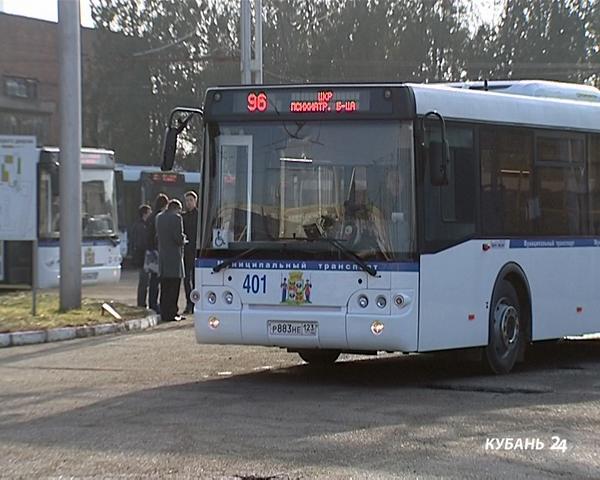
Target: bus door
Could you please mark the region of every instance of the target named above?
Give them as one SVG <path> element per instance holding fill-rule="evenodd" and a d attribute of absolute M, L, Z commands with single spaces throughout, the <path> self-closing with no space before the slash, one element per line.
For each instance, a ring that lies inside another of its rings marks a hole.
<path fill-rule="evenodd" d="M 219 171 L 223 172 L 218 187 L 218 193 L 222 210 L 220 217 L 220 223 L 215 230 L 221 231 L 212 232 L 214 248 L 219 248 L 220 239 L 240 241 L 251 241 L 252 235 L 252 136 L 246 135 L 220 135 L 217 140 Z"/>
<path fill-rule="evenodd" d="M 476 232 L 476 206 L 478 195 L 478 181 L 475 148 L 475 133 L 472 127 L 448 127 L 447 138 L 450 148 L 449 163 L 447 167 L 447 185 L 434 185 L 430 170 L 430 160 L 427 153 L 433 152 L 432 145 L 441 142 L 439 123 L 431 122 L 426 128 L 425 151 L 421 156 L 424 164 L 420 202 L 421 206 L 421 236 L 420 282 L 419 351 L 466 347 L 479 344 L 487 344 L 487 313 L 484 302 L 480 302 L 483 294 L 481 244 L 478 243 L 478 252 L 468 241 Z"/>

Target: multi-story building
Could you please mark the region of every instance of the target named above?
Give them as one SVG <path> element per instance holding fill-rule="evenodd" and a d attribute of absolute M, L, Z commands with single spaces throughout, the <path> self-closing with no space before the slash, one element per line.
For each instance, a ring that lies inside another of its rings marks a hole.
<path fill-rule="evenodd" d="M 53 22 L 7 14 L 0 12 L 0 134 L 12 134 L 35 135 L 39 145 L 59 145 L 59 64 L 57 48 L 58 24 Z M 81 35 L 82 65 L 82 80 L 85 89 L 87 75 L 90 70 L 96 33 L 94 29 L 82 28 Z"/>

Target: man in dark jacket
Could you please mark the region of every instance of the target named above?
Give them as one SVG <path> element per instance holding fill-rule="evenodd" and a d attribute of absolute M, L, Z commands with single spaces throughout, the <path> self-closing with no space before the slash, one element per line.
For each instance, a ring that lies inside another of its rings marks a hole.
<path fill-rule="evenodd" d="M 151 207 L 145 204 L 138 207 L 139 220 L 131 227 L 131 233 L 130 242 L 132 254 L 132 265 L 137 268 L 139 272 L 138 276 L 137 299 L 137 306 L 146 308 L 146 300 L 148 291 L 149 273 L 144 268 L 145 253 L 148 248 L 148 233 L 149 227 L 147 222 L 152 212 Z"/>
<path fill-rule="evenodd" d="M 147 221 L 148 225 L 148 241 L 147 256 L 156 261 L 156 265 L 158 266 L 158 250 L 156 230 L 156 216 L 162 212 L 167 206 L 169 199 L 164 193 L 160 193 L 155 200 L 153 213 L 150 216 Z M 150 309 L 154 310 L 155 312 L 160 313 L 158 302 L 159 292 L 159 275 L 158 268 L 151 267 L 155 262 L 151 262 L 146 267 L 150 267 L 148 303 Z"/>
<path fill-rule="evenodd" d="M 185 201 L 186 211 L 183 215 L 183 228 L 188 241 L 184 247 L 184 261 L 185 273 L 184 284 L 186 299 L 186 308 L 184 313 L 189 314 L 193 312 L 194 305 L 190 298 L 191 291 L 195 288 L 195 280 L 194 275 L 196 252 L 196 244 L 198 217 L 197 201 L 198 197 L 194 191 L 189 191 L 185 193 Z"/>
<path fill-rule="evenodd" d="M 172 321 L 181 318 L 177 316 L 178 302 L 181 280 L 184 276 L 183 247 L 187 240 L 183 231 L 183 223 L 181 215 L 182 207 L 180 200 L 170 200 L 166 210 L 158 215 L 156 219 L 156 226 L 158 242 L 159 256 L 160 296 L 161 321 Z"/>

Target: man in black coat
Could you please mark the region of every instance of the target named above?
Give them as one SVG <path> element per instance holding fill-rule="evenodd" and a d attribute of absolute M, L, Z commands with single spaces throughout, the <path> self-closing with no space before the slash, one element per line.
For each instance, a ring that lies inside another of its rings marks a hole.
<path fill-rule="evenodd" d="M 183 230 L 183 223 L 181 215 L 182 207 L 180 200 L 170 200 L 166 210 L 156 216 L 156 226 L 158 242 L 159 256 L 160 298 L 161 321 L 171 321 L 179 319 L 177 312 L 181 280 L 184 276 L 183 247 L 187 240 Z"/>
<path fill-rule="evenodd" d="M 148 219 L 152 212 L 150 205 L 143 204 L 138 209 L 139 218 L 137 222 L 131 227 L 130 240 L 132 263 L 138 270 L 137 306 L 146 308 L 146 300 L 148 291 L 149 277 L 149 273 L 144 268 L 145 253 L 148 248 L 149 230 Z"/>
<path fill-rule="evenodd" d="M 156 228 L 156 216 L 162 212 L 167 206 L 169 199 L 164 193 L 160 193 L 155 200 L 153 213 L 150 216 L 147 221 L 148 225 L 148 243 L 147 252 L 151 259 L 156 260 L 156 265 L 157 267 L 158 254 L 158 250 Z M 160 314 L 160 310 L 158 302 L 159 292 L 159 275 L 158 268 L 153 267 L 154 263 L 153 261 L 150 266 L 152 265 L 152 269 L 149 274 L 149 287 L 148 300 L 149 308 Z"/>
<path fill-rule="evenodd" d="M 198 210 L 197 205 L 198 195 L 193 191 L 189 191 L 185 193 L 185 201 L 186 211 L 183 215 L 183 228 L 188 241 L 184 247 L 184 264 L 185 270 L 184 285 L 186 297 L 186 308 L 184 313 L 189 314 L 193 312 L 194 305 L 190 298 L 191 291 L 195 288 L 195 280 L 194 276 L 196 252 L 196 244 L 198 221 Z"/>

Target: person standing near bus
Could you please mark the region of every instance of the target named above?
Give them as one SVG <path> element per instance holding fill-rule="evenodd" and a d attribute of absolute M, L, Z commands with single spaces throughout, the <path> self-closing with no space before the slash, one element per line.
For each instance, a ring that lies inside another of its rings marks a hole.
<path fill-rule="evenodd" d="M 153 310 L 157 313 L 160 313 L 160 308 L 158 303 L 159 293 L 159 259 L 156 224 L 156 217 L 165 210 L 169 201 L 168 196 L 161 192 L 156 198 L 154 204 L 154 210 L 148 219 L 148 247 L 146 253 L 144 268 L 149 272 L 149 285 L 148 300 L 149 308 Z"/>
<path fill-rule="evenodd" d="M 156 226 L 158 241 L 159 257 L 160 299 L 161 321 L 166 322 L 182 319 L 178 315 L 178 303 L 181 281 L 184 275 L 183 249 L 187 240 L 183 230 L 183 221 L 181 216 L 182 206 L 180 200 L 169 200 L 166 210 L 156 217 Z"/>
<path fill-rule="evenodd" d="M 148 292 L 149 274 L 144 267 L 147 248 L 148 250 L 149 231 L 148 219 L 153 211 L 149 205 L 143 204 L 138 209 L 138 213 L 139 217 L 135 224 L 131 227 L 131 235 L 130 239 L 131 243 L 132 259 L 133 266 L 138 269 L 137 306 L 146 308 L 146 301 Z"/>
<path fill-rule="evenodd" d="M 194 305 L 190 298 L 190 294 L 195 287 L 195 280 L 194 276 L 196 252 L 196 243 L 198 219 L 198 207 L 197 209 L 198 195 L 193 191 L 189 191 L 185 193 L 185 203 L 186 211 L 183 215 L 183 228 L 188 241 L 184 247 L 184 263 L 185 271 L 184 284 L 186 299 L 186 308 L 184 313 L 189 314 L 193 313 Z"/>

